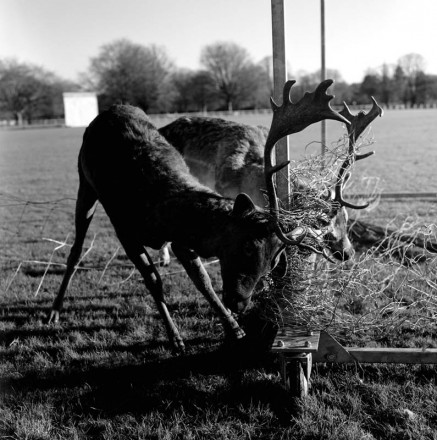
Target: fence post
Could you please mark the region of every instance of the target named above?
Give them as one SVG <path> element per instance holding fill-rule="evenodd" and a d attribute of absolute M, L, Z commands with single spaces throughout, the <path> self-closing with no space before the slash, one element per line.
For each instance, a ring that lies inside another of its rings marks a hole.
<path fill-rule="evenodd" d="M 285 19 L 284 0 L 271 0 L 272 22 L 273 69 L 274 86 L 273 97 L 278 106 L 282 104 L 282 93 L 284 85 L 287 79 L 287 72 L 285 48 Z M 276 181 L 278 198 L 284 202 L 288 201 L 290 191 L 289 170 L 288 165 L 284 171 L 276 174 Z M 289 148 L 288 137 L 284 137 L 276 144 L 275 151 L 275 157 L 276 163 L 282 163 L 289 160 Z"/>
<path fill-rule="evenodd" d="M 325 45 L 325 5 L 324 0 L 321 0 L 321 81 L 324 81 L 326 78 L 326 66 Z M 325 166 L 326 142 L 326 120 L 321 120 L 321 146 L 322 164 L 322 168 L 326 167 Z"/>

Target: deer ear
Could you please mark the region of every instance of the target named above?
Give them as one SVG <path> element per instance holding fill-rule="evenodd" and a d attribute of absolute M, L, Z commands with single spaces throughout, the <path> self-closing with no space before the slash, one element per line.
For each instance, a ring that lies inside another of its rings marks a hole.
<path fill-rule="evenodd" d="M 248 195 L 244 193 L 239 193 L 241 194 L 238 194 L 235 200 L 233 209 L 232 214 L 237 217 L 242 217 L 247 213 L 252 211 L 256 209 L 256 206 Z"/>

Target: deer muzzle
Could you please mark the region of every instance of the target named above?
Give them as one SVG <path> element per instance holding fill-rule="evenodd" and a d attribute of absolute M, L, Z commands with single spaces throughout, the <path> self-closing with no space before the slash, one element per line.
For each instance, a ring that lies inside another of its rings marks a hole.
<path fill-rule="evenodd" d="M 250 305 L 252 294 L 256 284 L 256 280 L 253 280 L 252 277 L 246 276 L 242 276 L 230 283 L 226 283 L 224 279 L 223 288 L 223 301 L 224 305 L 234 313 L 239 314 L 244 312 L 248 307 Z"/>
<path fill-rule="evenodd" d="M 247 309 L 250 304 L 251 298 L 239 299 L 235 297 L 225 297 L 224 299 L 224 303 L 225 307 L 229 309 L 232 312 L 237 314 L 241 314 L 242 313 Z"/>

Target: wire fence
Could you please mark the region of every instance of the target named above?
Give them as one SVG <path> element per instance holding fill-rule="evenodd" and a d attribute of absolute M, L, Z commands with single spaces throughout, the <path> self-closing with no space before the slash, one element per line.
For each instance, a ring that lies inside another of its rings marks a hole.
<path fill-rule="evenodd" d="M 7 192 L 0 192 L 0 213 L 8 210 L 15 220 L 2 225 L 0 230 L 2 237 L 4 254 L 0 258 L 4 273 L 8 271 L 8 278 L 3 282 L 4 287 L 3 292 L 7 293 L 13 286 L 18 274 L 26 267 L 42 267 L 43 271 L 34 294 L 35 298 L 41 290 L 47 275 L 51 269 L 56 268 L 62 269 L 66 268 L 66 256 L 73 243 L 72 233 L 68 233 L 65 239 L 52 238 L 48 236 L 50 232 L 57 223 L 60 217 L 67 215 L 70 220 L 66 225 L 69 231 L 73 232 L 74 227 L 73 222 L 76 199 L 67 197 L 43 201 L 32 201 Z M 91 253 L 99 252 L 98 247 L 106 240 L 104 236 L 98 239 L 99 232 L 95 232 L 91 240 L 84 248 L 83 253 L 74 271 L 96 271 L 101 273 L 97 285 L 102 284 L 106 274 L 111 270 L 123 268 L 130 271 L 129 275 L 119 281 L 108 286 L 123 284 L 134 277 L 136 272 L 133 264 L 123 259 L 115 261 L 121 250 L 115 239 L 115 233 L 110 242 L 111 252 L 108 258 L 106 252 L 102 253 L 96 265 L 96 257 L 90 258 Z M 31 234 L 32 244 L 36 243 L 40 254 L 38 258 L 34 259 L 28 258 L 26 253 L 30 253 L 29 248 L 29 234 Z M 100 207 L 95 214 L 96 222 L 108 223 L 105 213 Z M 163 267 L 162 271 L 164 277 L 185 273 L 185 270 L 169 270 Z M 219 260 L 213 259 L 204 263 L 206 265 L 216 264 Z M 158 266 L 165 262 L 158 258 L 153 263 Z M 7 249 L 16 248 L 14 252 L 8 254 Z M 21 254 L 17 254 L 17 249 Z"/>

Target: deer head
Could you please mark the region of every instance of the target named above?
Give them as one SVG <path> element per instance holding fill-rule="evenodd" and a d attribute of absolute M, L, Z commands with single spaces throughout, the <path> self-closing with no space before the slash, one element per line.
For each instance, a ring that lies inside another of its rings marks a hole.
<path fill-rule="evenodd" d="M 251 297 L 255 287 L 262 276 L 274 269 L 277 276 L 284 276 L 287 266 L 284 250 L 285 246 L 276 235 L 268 214 L 262 209 L 256 206 L 248 195 L 241 193 L 236 197 L 231 215 L 232 221 L 232 228 L 228 234 L 224 233 L 220 237 L 222 252 L 219 256 L 223 283 L 223 299 L 225 306 L 233 312 L 238 313 L 243 312 L 250 303 Z M 282 269 L 283 273 L 277 273 L 278 268 Z"/>
<path fill-rule="evenodd" d="M 353 257 L 354 251 L 347 234 L 347 228 L 348 214 L 346 208 L 357 209 L 364 209 L 368 207 L 369 203 L 362 205 L 355 205 L 344 200 L 343 195 L 343 190 L 347 182 L 351 176 L 350 169 L 356 161 L 364 159 L 374 154 L 374 150 L 363 154 L 357 154 L 356 149 L 356 142 L 359 137 L 376 117 L 383 115 L 383 110 L 377 103 L 375 99 L 371 97 L 373 104 L 371 109 L 366 113 L 362 111 L 355 115 L 351 113 L 345 102 L 344 107 L 339 113 L 350 122 L 347 126 L 349 143 L 347 156 L 340 167 L 334 188 L 334 191 L 329 191 L 329 196 L 333 209 L 329 231 L 325 236 L 333 255 L 340 260 L 347 260 Z"/>
<path fill-rule="evenodd" d="M 320 241 L 320 234 L 307 227 L 300 227 L 286 234 L 281 229 L 279 218 L 279 206 L 273 178 L 276 173 L 288 165 L 289 161 L 273 166 L 272 154 L 274 146 L 279 139 L 287 135 L 301 131 L 310 125 L 325 119 L 331 119 L 350 125 L 349 119 L 333 110 L 330 105 L 333 96 L 326 93 L 333 80 L 325 80 L 311 93 L 307 92 L 297 103 L 293 103 L 290 98 L 290 91 L 296 81 L 287 81 L 283 90 L 283 103 L 279 107 L 271 98 L 271 103 L 273 111 L 273 117 L 269 133 L 266 142 L 264 153 L 266 187 L 273 224 L 276 234 L 285 245 L 297 245 L 318 253 L 322 253 L 311 246 L 302 242 L 307 237 Z"/>
<path fill-rule="evenodd" d="M 283 251 L 287 245 L 296 245 L 315 252 L 321 253 L 312 246 L 303 242 L 305 238 L 309 238 L 316 242 L 321 239 L 320 234 L 308 227 L 299 226 L 286 233 L 281 228 L 279 217 L 279 205 L 273 180 L 274 174 L 286 166 L 288 162 L 273 166 L 272 161 L 272 151 L 278 140 L 287 135 L 299 132 L 314 123 L 326 119 L 332 119 L 349 124 L 348 120 L 332 109 L 328 103 L 334 96 L 327 95 L 326 90 L 334 81 L 328 80 L 321 83 L 314 92 L 305 94 L 298 103 L 292 103 L 290 99 L 290 89 L 296 81 L 289 81 L 285 84 L 283 92 L 283 105 L 277 106 L 272 99 L 273 116 L 271 125 L 265 144 L 264 154 L 266 189 L 268 194 L 270 215 L 266 216 L 264 212 L 255 206 L 248 196 L 241 194 L 236 198 L 232 214 L 236 222 L 235 227 L 239 228 L 239 232 L 230 235 L 231 240 L 224 245 L 226 251 L 220 258 L 223 282 L 223 296 L 225 305 L 233 311 L 242 312 L 250 302 L 253 289 L 260 277 L 276 267 L 280 267 L 282 271 L 286 271 L 286 259 Z M 244 223 L 245 219 L 258 215 L 262 221 L 254 229 L 255 221 Z"/>

